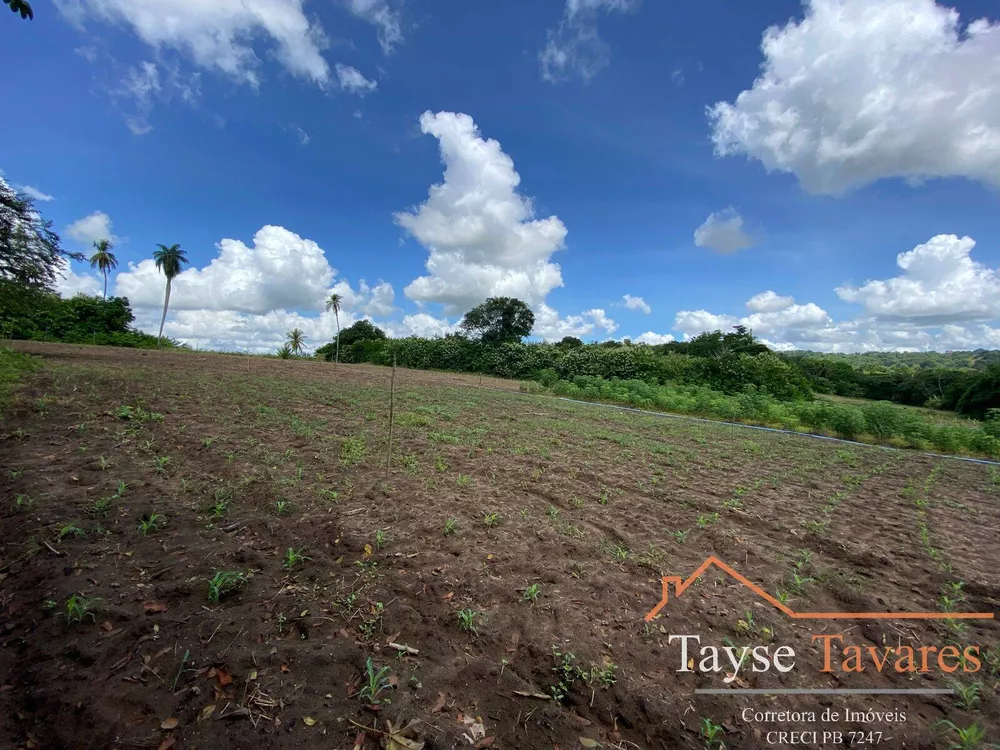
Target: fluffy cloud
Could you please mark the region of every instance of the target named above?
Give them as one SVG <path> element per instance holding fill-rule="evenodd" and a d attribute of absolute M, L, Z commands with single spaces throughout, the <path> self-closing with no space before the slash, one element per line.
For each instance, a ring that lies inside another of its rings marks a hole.
<path fill-rule="evenodd" d="M 376 82 L 367 78 L 359 71 L 354 67 L 338 63 L 335 67 L 337 77 L 339 85 L 345 90 L 362 96 L 375 90 L 377 86 Z"/>
<path fill-rule="evenodd" d="M 199 67 L 217 70 L 240 82 L 256 87 L 259 83 L 258 69 L 260 60 L 253 46 L 254 41 L 266 38 L 272 43 L 271 51 L 284 68 L 296 75 L 322 85 L 330 79 L 329 66 L 321 54 L 327 42 L 321 27 L 307 19 L 303 9 L 304 0 L 127 0 L 55 0 L 63 16 L 81 27 L 92 20 L 129 26 L 147 44 L 155 48 L 173 48 L 189 55 Z"/>
<path fill-rule="evenodd" d="M 747 301 L 746 306 L 751 312 L 762 313 L 774 312 L 788 308 L 794 303 L 794 298 L 787 296 L 781 296 L 770 290 L 758 294 Z"/>
<path fill-rule="evenodd" d="M 730 253 L 751 247 L 754 243 L 753 239 L 743 230 L 743 218 L 731 208 L 720 212 L 710 214 L 704 223 L 695 230 L 694 236 L 695 246 L 704 247 L 723 253 Z"/>
<path fill-rule="evenodd" d="M 65 228 L 65 234 L 72 239 L 89 246 L 95 242 L 104 239 L 113 241 L 116 239 L 112 232 L 112 221 L 105 212 L 97 211 L 74 222 Z"/>
<path fill-rule="evenodd" d="M 428 199 L 417 208 L 395 214 L 395 221 L 430 251 L 426 266 L 428 275 L 417 278 L 404 289 L 405 296 L 420 303 L 433 302 L 444 304 L 446 315 L 460 314 L 491 296 L 513 296 L 537 308 L 551 290 L 563 284 L 559 266 L 550 262 L 551 255 L 562 247 L 568 230 L 556 216 L 535 220 L 532 202 L 516 192 L 520 180 L 513 163 L 497 141 L 484 139 L 470 116 L 451 112 L 425 113 L 419 118 L 422 131 L 437 138 L 445 167 L 444 182 L 430 187 Z"/>
<path fill-rule="evenodd" d="M 86 273 L 77 274 L 65 259 L 60 259 L 58 266 L 58 272 L 55 287 L 57 293 L 66 298 L 72 297 L 80 293 L 91 295 L 99 295 L 103 293 L 103 281 L 95 276 Z"/>
<path fill-rule="evenodd" d="M 377 30 L 378 40 L 384 54 L 390 54 L 396 46 L 403 41 L 400 12 L 392 7 L 388 0 L 349 0 L 349 8 L 354 15 L 374 25 Z"/>
<path fill-rule="evenodd" d="M 982 18 L 962 27 L 958 12 L 929 0 L 806 0 L 804 19 L 766 30 L 762 40 L 763 70 L 751 88 L 740 93 L 734 102 L 719 102 L 708 109 L 716 152 L 720 155 L 743 154 L 762 163 L 766 169 L 793 173 L 809 192 L 835 195 L 882 178 L 901 177 L 912 181 L 936 177 L 964 177 L 1000 186 L 1000 26 Z"/>
<path fill-rule="evenodd" d="M 623 304 L 627 309 L 638 310 L 646 314 L 651 314 L 651 308 L 642 297 L 636 297 L 626 293 L 623 298 Z"/>
<path fill-rule="evenodd" d="M 885 320 L 902 320 L 935 326 L 966 321 L 986 322 L 1000 318 L 1000 274 L 969 257 L 976 242 L 968 236 L 960 238 L 954 235 L 937 235 L 927 242 L 897 256 L 897 264 L 904 274 L 885 281 L 870 281 L 859 287 L 844 286 L 836 289 L 837 294 L 846 301 L 861 304 L 869 316 Z"/>
<path fill-rule="evenodd" d="M 656 345 L 668 343 L 675 340 L 673 336 L 669 334 L 659 334 L 650 331 L 642 334 L 634 339 L 633 340 L 634 343 Z"/>
<path fill-rule="evenodd" d="M 226 310 L 242 313 L 262 314 L 278 309 L 322 310 L 336 272 L 329 264 L 321 248 L 314 242 L 281 227 L 265 226 L 255 234 L 252 248 L 237 239 L 223 239 L 217 246 L 220 253 L 204 268 L 188 267 L 172 281 L 171 310 Z M 136 306 L 155 306 L 162 303 L 163 278 L 152 259 L 144 259 L 116 277 L 117 294 L 128 296 Z"/>
<path fill-rule="evenodd" d="M 845 286 L 835 289 L 841 299 L 862 306 L 857 318 L 837 321 L 815 303 L 799 304 L 770 290 L 752 297 L 746 304 L 751 313 L 746 316 L 719 315 L 704 310 L 680 311 L 673 326 L 687 339 L 704 331 L 726 330 L 737 323 L 751 328 L 766 344 L 776 349 L 804 349 L 822 351 L 860 351 L 891 349 L 906 351 L 993 348 L 1000 342 L 1000 274 L 969 257 L 975 243 L 971 238 L 942 234 L 896 257 L 902 275 L 885 280 L 871 280 L 859 287 Z"/>
<path fill-rule="evenodd" d="M 567 0 L 563 16 L 558 26 L 547 33 L 547 44 L 538 55 L 542 78 L 551 83 L 561 83 L 576 75 L 586 82 L 610 63 L 610 52 L 608 45 L 601 40 L 597 31 L 597 16 L 600 11 L 613 12 L 626 12 L 636 4 L 633 0 Z"/>
<path fill-rule="evenodd" d="M 48 202 L 54 200 L 53 196 L 49 195 L 34 187 L 29 185 L 18 185 L 13 186 L 17 191 L 25 194 L 36 201 L 41 202 Z"/>
<path fill-rule="evenodd" d="M 306 333 L 308 345 L 317 346 L 330 340 L 336 333 L 336 315 L 324 307 L 331 292 L 341 296 L 340 324 L 344 328 L 364 317 L 386 316 L 396 312 L 392 285 L 381 281 L 372 287 L 362 279 L 355 288 L 345 279 L 339 279 L 319 245 L 280 226 L 264 226 L 254 235 L 252 247 L 233 239 L 224 239 L 217 244 L 218 254 L 205 267 L 187 267 L 173 280 L 169 314 L 164 330 L 165 334 L 202 348 L 268 351 L 280 346 L 287 331 L 297 326 Z M 140 329 L 156 332 L 164 295 L 164 279 L 151 259 L 144 259 L 116 276 L 114 293 L 131 299 Z M 399 332 L 433 330 L 427 320 L 419 318 L 394 325 Z"/>
<path fill-rule="evenodd" d="M 618 327 L 616 323 L 606 315 L 605 311 L 599 308 L 586 311 L 580 315 L 572 315 L 562 318 L 557 311 L 545 304 L 541 304 L 536 311 L 535 325 L 532 334 L 548 341 L 557 341 L 567 336 L 581 337 L 594 335 L 596 331 L 601 330 L 609 335 L 615 332 Z"/>

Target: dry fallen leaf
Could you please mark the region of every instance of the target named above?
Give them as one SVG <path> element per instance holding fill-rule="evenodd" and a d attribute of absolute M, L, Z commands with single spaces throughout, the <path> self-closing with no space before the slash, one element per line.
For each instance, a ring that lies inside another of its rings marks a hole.
<path fill-rule="evenodd" d="M 307 716 L 303 716 L 302 719 L 303 723 L 307 726 L 313 726 L 316 724 L 316 720 L 314 718 Z"/>
<path fill-rule="evenodd" d="M 166 730 L 171 730 L 175 728 L 179 725 L 179 719 L 172 717 L 164 720 L 161 724 L 161 729 Z"/>
<path fill-rule="evenodd" d="M 363 557 L 366 559 L 371 556 L 373 552 L 372 548 L 370 544 L 366 544 L 364 548 Z"/>
<path fill-rule="evenodd" d="M 114 628 L 113 623 L 106 620 L 101 623 L 101 629 L 106 633 L 111 632 Z"/>
<path fill-rule="evenodd" d="M 148 614 L 167 612 L 167 606 L 163 603 L 152 601 L 147 601 L 143 603 L 143 609 Z"/>
<path fill-rule="evenodd" d="M 595 740 L 583 737 L 580 737 L 578 741 L 583 748 L 601 748 L 604 746 Z"/>
<path fill-rule="evenodd" d="M 197 720 L 199 722 L 203 721 L 209 718 L 215 710 L 216 706 L 213 704 L 209 704 L 203 708 L 198 717 Z"/>
<path fill-rule="evenodd" d="M 405 726 L 396 727 L 391 720 L 386 722 L 386 746 L 385 750 L 422 750 L 424 747 L 424 742 L 408 738 L 405 734 L 410 733 L 417 721 L 413 720 Z"/>
<path fill-rule="evenodd" d="M 495 736 L 489 736 L 479 741 L 474 747 L 478 749 L 492 746 L 495 740 Z"/>
<path fill-rule="evenodd" d="M 282 664 L 280 667 L 280 671 L 284 673 L 286 673 L 290 672 L 290 670 L 287 664 Z"/>
<path fill-rule="evenodd" d="M 218 682 L 220 686 L 226 686 L 232 684 L 233 678 L 228 672 L 223 669 L 219 669 L 217 673 Z"/>
<path fill-rule="evenodd" d="M 176 739 L 172 736 L 171 736 L 166 739 L 159 745 L 158 750 L 169 750 L 174 747 L 176 743 Z"/>
<path fill-rule="evenodd" d="M 432 708 L 430 712 L 433 714 L 441 712 L 445 706 L 446 702 L 446 697 L 444 693 L 439 693 L 439 696 Z"/>

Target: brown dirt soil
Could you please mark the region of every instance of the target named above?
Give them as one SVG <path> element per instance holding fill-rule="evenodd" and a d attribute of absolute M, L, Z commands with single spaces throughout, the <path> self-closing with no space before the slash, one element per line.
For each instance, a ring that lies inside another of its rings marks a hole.
<path fill-rule="evenodd" d="M 726 748 L 777 747 L 771 731 L 843 731 L 841 746 L 873 743 L 848 732 L 881 732 L 883 748 L 945 748 L 958 736 L 935 722 L 982 727 L 987 741 L 1000 742 L 1000 631 L 996 620 L 793 620 L 714 568 L 647 626 L 642 617 L 659 601 L 661 575 L 687 576 L 713 554 L 799 612 L 995 612 L 1000 601 L 1000 472 L 989 466 L 632 413 L 519 394 L 513 382 L 403 370 L 396 371 L 392 468 L 387 476 L 390 371 L 384 368 L 203 354 L 22 343 L 18 348 L 40 355 L 45 366 L 25 378 L 0 426 L 0 748 L 407 748 L 385 734 L 410 722 L 413 748 L 705 748 L 704 721 L 712 722 Z M 823 653 L 815 634 L 842 634 L 845 643 L 873 647 L 979 645 L 981 669 L 943 674 L 933 654 L 928 673 L 885 671 L 841 672 L 841 645 L 833 646 L 833 673 L 822 673 Z M 723 673 L 683 672 L 674 634 L 698 634 L 702 644 L 791 646 L 795 669 L 754 674 L 748 662 L 730 684 Z M 697 688 L 945 689 L 951 680 L 979 687 L 978 699 L 963 708 L 953 695 L 705 695 Z M 839 711 L 839 721 L 747 721 L 743 711 L 824 711 Z M 207 582 L 219 570 L 243 574 L 244 583 L 212 603 Z M 847 710 L 905 712 L 906 722 L 845 719 Z M 388 671 L 365 696 L 366 660 Z M 306 557 L 287 569 L 289 548 Z M 808 736 L 784 747 L 821 745 Z M 461 628 L 461 612 L 471 613 L 472 631 Z"/>

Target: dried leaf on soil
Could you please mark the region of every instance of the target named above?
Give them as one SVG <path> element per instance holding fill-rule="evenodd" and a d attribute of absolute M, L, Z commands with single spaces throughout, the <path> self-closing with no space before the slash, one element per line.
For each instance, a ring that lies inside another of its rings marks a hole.
<path fill-rule="evenodd" d="M 166 719 L 161 722 L 160 728 L 164 730 L 171 730 L 175 728 L 179 725 L 179 719 L 172 717 Z"/>
<path fill-rule="evenodd" d="M 162 613 L 167 611 L 167 605 L 160 602 L 150 601 L 143 602 L 143 608 L 146 614 Z"/>
<path fill-rule="evenodd" d="M 218 682 L 220 686 L 226 686 L 232 684 L 234 678 L 228 672 L 223 669 L 218 669 L 217 674 Z"/>
<path fill-rule="evenodd" d="M 303 716 L 302 719 L 303 723 L 307 726 L 313 726 L 316 724 L 316 720 L 309 716 Z"/>
<path fill-rule="evenodd" d="M 203 708 L 199 715 L 197 719 L 198 722 L 201 722 L 209 718 L 217 707 L 213 704 L 209 704 Z"/>

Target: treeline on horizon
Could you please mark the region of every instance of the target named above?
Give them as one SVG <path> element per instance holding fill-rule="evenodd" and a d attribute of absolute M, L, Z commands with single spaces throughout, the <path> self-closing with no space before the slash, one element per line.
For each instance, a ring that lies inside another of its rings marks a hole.
<path fill-rule="evenodd" d="M 434 338 L 411 337 L 392 339 L 368 321 L 360 321 L 340 333 L 339 362 L 391 365 L 394 357 L 401 367 L 486 374 L 498 377 L 537 381 L 546 385 L 580 376 L 643 381 L 650 384 L 699 385 L 731 395 L 752 390 L 783 400 L 808 400 L 818 393 L 953 411 L 978 419 L 985 418 L 989 409 L 1000 408 L 1000 351 L 901 353 L 886 352 L 830 355 L 810 352 L 773 352 L 742 325 L 730 332 L 710 331 L 686 341 L 656 345 L 632 344 L 628 339 L 588 344 L 576 337 L 566 337 L 557 343 L 524 343 L 534 321 L 525 304 L 509 298 L 493 298 L 471 311 L 461 323 L 461 332 Z M 316 349 L 315 356 L 333 360 L 336 347 L 334 342 Z"/>

